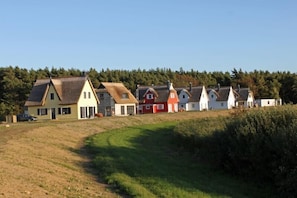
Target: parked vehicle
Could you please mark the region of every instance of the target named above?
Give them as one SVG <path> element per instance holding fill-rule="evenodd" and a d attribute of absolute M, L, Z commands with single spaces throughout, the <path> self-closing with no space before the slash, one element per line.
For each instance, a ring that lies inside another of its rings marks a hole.
<path fill-rule="evenodd" d="M 18 122 L 23 121 L 37 121 L 37 117 L 32 116 L 27 114 L 21 114 L 17 115 L 17 121 L 20 121 Z"/>

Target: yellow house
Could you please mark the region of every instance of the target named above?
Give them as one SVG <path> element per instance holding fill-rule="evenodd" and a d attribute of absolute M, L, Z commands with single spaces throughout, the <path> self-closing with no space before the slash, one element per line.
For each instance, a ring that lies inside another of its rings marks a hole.
<path fill-rule="evenodd" d="M 99 102 L 98 98 L 91 82 L 87 77 L 69 77 L 67 78 L 61 78 L 39 79 L 35 82 L 28 99 L 25 104 L 28 109 L 28 114 L 35 116 L 40 120 L 57 119 L 85 119 L 94 117 L 98 110 L 97 110 Z"/>

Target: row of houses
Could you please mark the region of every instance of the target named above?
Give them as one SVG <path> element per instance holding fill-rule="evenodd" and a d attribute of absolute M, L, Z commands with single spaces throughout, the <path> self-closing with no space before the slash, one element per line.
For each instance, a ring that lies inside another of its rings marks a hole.
<path fill-rule="evenodd" d="M 256 106 L 257 102 L 254 98 L 253 93 L 247 88 L 239 88 L 235 90 L 231 87 L 219 87 L 207 89 L 203 86 L 193 87 L 190 83 L 187 88 L 174 88 L 172 83 L 168 81 L 166 85 L 158 86 L 138 86 L 134 95 L 122 83 L 102 82 L 98 88 L 94 88 L 89 78 L 85 76 L 83 77 L 55 78 L 43 79 L 37 79 L 25 104 L 26 113 L 35 116 L 40 120 L 53 119 L 63 119 L 72 118 L 83 119 L 92 118 L 99 114 L 105 116 L 121 116 L 150 113 L 188 111 L 198 111 L 216 109 L 231 109 L 237 107 L 251 107 Z M 271 105 L 278 105 L 280 101 L 274 102 L 269 100 Z M 260 106 L 262 101 L 258 101 Z"/>

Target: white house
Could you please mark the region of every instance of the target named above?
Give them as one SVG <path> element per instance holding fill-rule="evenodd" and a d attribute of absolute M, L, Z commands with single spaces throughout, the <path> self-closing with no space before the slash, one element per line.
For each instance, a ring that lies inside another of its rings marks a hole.
<path fill-rule="evenodd" d="M 233 88 L 231 86 L 229 87 L 219 87 L 215 89 L 208 89 L 209 107 L 209 109 L 231 109 L 235 107 L 235 96 Z"/>
<path fill-rule="evenodd" d="M 235 90 L 236 92 L 236 106 L 239 107 L 250 108 L 254 106 L 255 101 L 253 93 L 249 88 L 243 88 L 237 87 L 239 88 Z"/>
<path fill-rule="evenodd" d="M 282 105 L 282 100 L 280 99 L 256 99 L 255 104 L 260 107 L 265 107 L 278 106 Z"/>
<path fill-rule="evenodd" d="M 190 85 L 189 89 L 182 88 L 178 89 L 179 103 L 179 109 L 183 111 L 183 110 L 188 111 L 197 111 L 208 110 L 208 103 L 209 101 L 207 92 L 205 86 L 200 86 L 194 87 L 193 88 L 191 84 Z"/>

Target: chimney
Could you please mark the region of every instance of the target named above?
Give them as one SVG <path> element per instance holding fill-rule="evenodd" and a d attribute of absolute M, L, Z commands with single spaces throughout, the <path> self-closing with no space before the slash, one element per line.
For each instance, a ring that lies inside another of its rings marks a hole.
<path fill-rule="evenodd" d="M 171 84 L 169 80 L 167 82 L 167 88 L 170 89 L 170 86 Z"/>
<path fill-rule="evenodd" d="M 220 90 L 220 83 L 216 84 L 218 85 L 218 90 Z"/>
<path fill-rule="evenodd" d="M 192 83 L 190 81 L 189 86 L 189 91 L 192 91 Z"/>
<path fill-rule="evenodd" d="M 169 79 L 167 82 L 167 89 L 169 90 L 173 90 L 174 88 L 173 87 L 173 83 L 170 83 Z"/>
<path fill-rule="evenodd" d="M 138 99 L 139 101 L 139 89 L 140 85 L 138 84 L 137 84 L 135 93 L 137 101 Z"/>
<path fill-rule="evenodd" d="M 240 89 L 240 84 L 238 84 L 238 92 Z"/>

